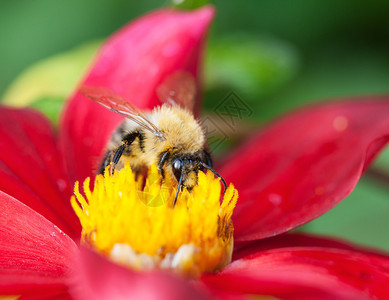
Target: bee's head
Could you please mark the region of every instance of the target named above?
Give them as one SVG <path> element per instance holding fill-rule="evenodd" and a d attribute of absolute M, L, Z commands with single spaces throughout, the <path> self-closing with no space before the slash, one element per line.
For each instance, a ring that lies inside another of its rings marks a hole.
<path fill-rule="evenodd" d="M 170 158 L 171 169 L 175 178 L 176 178 L 178 184 L 177 188 L 176 195 L 173 206 L 173 208 L 177 200 L 178 194 L 182 186 L 190 190 L 198 183 L 198 174 L 199 170 L 204 170 L 206 169 L 212 171 L 216 176 L 220 177 L 226 191 L 227 187 L 226 183 L 224 180 L 216 171 L 212 169 L 212 161 L 210 156 L 208 152 L 204 150 L 203 152 L 198 152 L 194 154 L 185 155 L 181 153 Z M 169 152 L 166 152 L 161 155 L 159 166 L 162 171 L 164 163 L 169 160 Z"/>
<path fill-rule="evenodd" d="M 197 184 L 198 176 L 198 171 L 200 167 L 200 161 L 201 163 L 200 157 L 192 156 L 184 156 L 180 157 L 176 157 L 172 159 L 172 170 L 175 177 L 178 183 L 181 181 L 181 185 L 189 189 L 193 188 Z"/>

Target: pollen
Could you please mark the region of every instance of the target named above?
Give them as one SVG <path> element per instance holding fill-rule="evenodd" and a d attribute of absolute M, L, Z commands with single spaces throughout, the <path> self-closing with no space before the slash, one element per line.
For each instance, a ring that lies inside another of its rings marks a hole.
<path fill-rule="evenodd" d="M 168 269 L 195 279 L 203 272 L 213 272 L 223 267 L 231 261 L 231 257 L 233 245 L 233 225 L 231 219 L 238 197 L 238 192 L 231 183 L 226 192 L 222 196 L 220 181 L 211 172 L 205 173 L 199 171 L 198 178 L 198 183 L 190 192 L 184 188 L 179 194 L 176 205 L 173 207 L 176 190 L 176 185 L 168 177 L 161 185 L 161 179 L 156 166 L 151 166 L 146 177 L 136 176 L 127 163 L 124 168 L 110 176 L 107 169 L 104 175 L 97 175 L 94 182 L 94 189 L 90 189 L 90 178 L 85 180 L 81 191 L 77 181 L 74 190 L 75 195 L 71 199 L 72 206 L 82 225 L 81 243 L 99 252 L 103 255 L 118 263 L 137 270 L 158 269 Z"/>

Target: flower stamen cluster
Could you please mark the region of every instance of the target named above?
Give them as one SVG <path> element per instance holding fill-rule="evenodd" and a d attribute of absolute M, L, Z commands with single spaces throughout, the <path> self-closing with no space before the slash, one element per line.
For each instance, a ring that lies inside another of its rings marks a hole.
<path fill-rule="evenodd" d="M 77 181 L 71 203 L 83 227 L 81 241 L 115 261 L 136 269 L 150 269 L 155 268 L 170 269 L 191 277 L 196 277 L 205 272 L 212 272 L 223 267 L 231 261 L 233 227 L 231 218 L 238 196 L 236 189 L 230 184 L 221 202 L 221 188 L 220 181 L 210 171 L 206 174 L 200 171 L 198 183 L 190 192 L 185 189 L 179 193 L 177 204 L 173 207 L 176 187 L 170 179 L 161 184 L 159 174 L 155 166 L 151 167 L 145 180 L 142 176 L 136 177 L 128 164 L 123 169 L 112 174 L 97 175 L 94 184 L 94 190 L 90 190 L 90 178 L 85 179 L 82 195 Z"/>

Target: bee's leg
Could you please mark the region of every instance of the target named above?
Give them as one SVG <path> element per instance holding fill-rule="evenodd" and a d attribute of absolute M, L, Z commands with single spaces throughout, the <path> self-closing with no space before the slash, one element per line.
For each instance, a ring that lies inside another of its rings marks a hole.
<path fill-rule="evenodd" d="M 124 151 L 127 146 L 125 143 L 118 147 L 113 157 L 112 162 L 112 169 L 111 173 L 113 174 L 116 166 L 120 159 Z"/>
<path fill-rule="evenodd" d="M 204 149 L 203 152 L 203 161 L 204 163 L 212 168 L 213 166 L 212 158 L 210 152 L 206 149 Z"/>
<path fill-rule="evenodd" d="M 217 177 L 219 177 L 222 182 L 224 186 L 224 193 L 225 193 L 227 189 L 227 185 L 223 177 L 211 167 L 206 164 L 202 162 L 200 164 L 205 168 L 209 170 L 214 173 Z"/>
<path fill-rule="evenodd" d="M 160 157 L 160 159 L 158 165 L 158 169 L 161 176 L 161 180 L 160 184 L 162 185 L 163 181 L 165 177 L 165 175 L 163 167 L 166 162 L 168 158 L 170 153 L 167 150 L 165 153 L 164 151 Z"/>
<path fill-rule="evenodd" d="M 111 162 L 112 154 L 113 156 L 113 151 L 111 150 L 112 151 L 108 151 L 104 160 L 99 169 L 99 174 L 103 174 L 104 176 L 105 169 Z"/>
<path fill-rule="evenodd" d="M 178 184 L 175 197 L 173 204 L 173 209 L 177 201 L 180 190 L 181 191 L 183 176 L 184 178 L 184 171 L 185 171 L 183 167 L 181 170 L 181 174 Z"/>
<path fill-rule="evenodd" d="M 143 136 L 140 132 L 136 131 L 134 131 L 124 136 L 122 142 L 124 143 L 120 146 L 119 146 L 115 152 L 115 153 L 112 160 L 112 174 L 114 173 L 115 167 L 119 161 L 122 155 L 126 148 L 130 146 L 137 137 L 140 139 L 141 135 L 143 141 Z"/>

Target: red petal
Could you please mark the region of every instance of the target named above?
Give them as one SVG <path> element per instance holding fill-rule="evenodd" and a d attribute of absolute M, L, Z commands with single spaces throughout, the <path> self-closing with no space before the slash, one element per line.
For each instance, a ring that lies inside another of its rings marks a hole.
<path fill-rule="evenodd" d="M 278 248 L 293 247 L 321 247 L 356 251 L 379 256 L 383 256 L 385 258 L 389 258 L 389 254 L 379 250 L 362 246 L 356 245 L 348 241 L 337 238 L 321 236 L 316 236 L 311 234 L 301 233 L 285 233 L 277 236 L 259 240 L 234 243 L 233 261 L 262 251 Z"/>
<path fill-rule="evenodd" d="M 101 256 L 84 248 L 81 252 L 80 261 L 77 269 L 80 273 L 79 274 L 77 285 L 74 290 L 75 298 L 80 299 L 114 299 L 118 300 L 123 299 L 170 299 L 208 299 L 208 297 L 182 279 L 171 275 L 159 272 L 138 272 L 127 269 L 110 262 Z"/>
<path fill-rule="evenodd" d="M 6 194 L 0 191 L 0 295 L 9 294 L 13 295 L 43 293 L 57 294 L 66 293 L 66 286 L 70 277 L 70 270 L 77 247 L 74 242 L 57 227 L 46 219 L 20 202 Z"/>
<path fill-rule="evenodd" d="M 149 14 L 131 23 L 112 36 L 103 46 L 94 66 L 83 83 L 90 86 L 100 86 L 108 88 L 130 101 L 141 109 L 151 109 L 160 103 L 156 95 L 156 88 L 169 74 L 177 70 L 186 70 L 195 76 L 199 73 L 199 57 L 206 31 L 213 16 L 214 11 L 212 7 L 205 7 L 196 11 L 188 12 L 183 12 L 166 9 Z M 91 175 L 93 170 L 96 170 L 101 160 L 102 152 L 112 132 L 123 119 L 118 115 L 109 111 L 77 92 L 68 104 L 63 118 L 60 139 L 63 152 L 73 179 L 82 179 Z"/>
<path fill-rule="evenodd" d="M 352 102 L 335 103 L 313 107 L 288 115 L 253 138 L 233 154 L 219 170 L 225 179 L 235 184 L 240 194 L 240 198 L 234 214 L 235 231 L 237 240 L 249 240 L 267 237 L 282 233 L 312 220 L 330 209 L 347 196 L 353 189 L 365 169 L 373 157 L 385 144 L 389 138 L 389 97 L 373 97 Z"/>
<path fill-rule="evenodd" d="M 54 300 L 52 299 L 59 300 L 71 300 L 73 299 L 69 294 L 67 289 L 63 289 L 65 290 L 60 290 L 45 292 L 39 290 L 35 293 L 30 293 L 27 295 L 23 295 L 17 298 L 19 300 L 37 300 L 35 299 L 44 300 Z"/>
<path fill-rule="evenodd" d="M 39 113 L 30 109 L 15 109 L 0 107 L 0 190 L 19 199 L 23 202 L 55 224 L 71 236 L 79 235 L 80 225 L 70 205 L 70 198 L 71 192 L 70 185 L 61 165 L 53 131 L 49 121 Z"/>
<path fill-rule="evenodd" d="M 389 299 L 389 260 L 374 256 L 345 250 L 314 248 L 283 248 L 259 253 L 250 257 L 235 261 L 216 275 L 206 275 L 201 279 L 212 289 L 219 289 L 225 292 L 248 294 L 270 295 L 286 299 Z"/>

